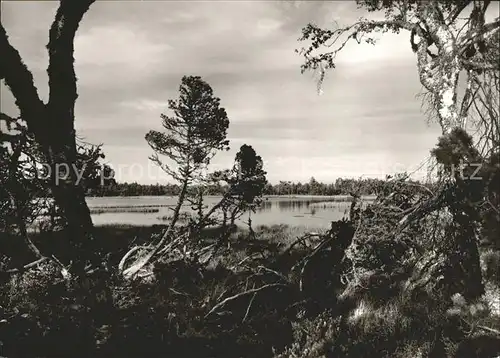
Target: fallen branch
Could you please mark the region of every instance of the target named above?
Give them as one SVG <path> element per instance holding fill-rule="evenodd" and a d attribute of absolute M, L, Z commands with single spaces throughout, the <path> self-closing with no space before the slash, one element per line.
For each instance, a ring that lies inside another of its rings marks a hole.
<path fill-rule="evenodd" d="M 241 261 L 229 268 L 231 270 L 233 270 L 240 266 L 245 262 L 250 259 L 259 254 L 258 252 L 255 252 L 241 260 Z"/>
<path fill-rule="evenodd" d="M 140 246 L 136 246 L 132 248 L 122 257 L 122 258 L 119 263 L 118 267 L 118 271 L 122 274 L 124 270 L 123 269 L 125 262 L 129 257 L 141 248 Z"/>
<path fill-rule="evenodd" d="M 169 244 L 165 245 L 162 249 L 157 252 L 158 256 L 161 257 L 172 250 L 175 246 L 177 244 L 182 241 L 182 239 L 188 238 L 187 237 L 187 233 L 185 233 L 170 242 Z"/>
<path fill-rule="evenodd" d="M 135 261 L 135 263 L 126 269 L 123 269 L 126 259 L 128 258 L 135 252 L 140 248 L 144 247 L 137 246 L 129 250 L 121 260 L 119 265 L 119 272 L 121 272 L 125 278 L 132 278 L 137 275 L 140 270 L 150 261 L 151 257 L 151 252 L 154 252 L 161 256 L 162 256 L 176 245 L 185 235 L 181 235 L 181 236 L 172 241 L 167 245 L 157 252 L 156 250 L 160 247 L 157 245 L 151 248 L 152 251 L 141 257 Z M 120 268 L 121 264 L 121 270 Z"/>
<path fill-rule="evenodd" d="M 251 289 L 237 294 L 229 297 L 225 299 L 221 302 L 215 305 L 204 317 L 205 318 L 206 318 L 223 306 L 230 302 L 238 299 L 245 296 L 255 294 L 264 290 L 268 288 L 279 287 L 288 287 L 287 285 L 276 283 L 272 284 L 268 284 L 256 289 Z"/>
<path fill-rule="evenodd" d="M 492 328 L 480 325 L 477 325 L 476 327 L 498 335 L 500 335 L 500 331 L 497 330 Z"/>
<path fill-rule="evenodd" d="M 257 267 L 259 268 L 257 269 L 262 270 L 271 273 L 272 273 L 280 278 L 284 281 L 286 282 L 287 280 L 287 278 L 282 274 L 276 271 L 261 265 Z"/>
<path fill-rule="evenodd" d="M 242 320 L 242 323 L 244 323 L 248 317 L 250 310 L 254 300 L 257 295 L 257 293 L 254 293 L 248 305 L 245 315 Z"/>
<path fill-rule="evenodd" d="M 215 243 L 210 245 L 209 245 L 202 248 L 196 251 L 194 254 L 197 258 L 200 258 L 200 257 L 211 249 L 214 248 L 212 251 L 205 260 L 202 261 L 201 259 L 198 261 L 203 265 L 208 265 L 208 264 L 216 254 L 218 250 L 217 249 L 217 244 Z"/>
<path fill-rule="evenodd" d="M 334 236 L 328 236 L 320 242 L 313 250 L 313 251 L 296 264 L 292 267 L 292 270 L 301 265 L 307 265 L 308 261 L 310 260 L 322 250 L 328 243 L 334 239 Z"/>
<path fill-rule="evenodd" d="M 25 271 L 31 268 L 36 266 L 41 263 L 44 262 L 49 259 L 47 257 L 43 257 L 39 259 L 23 266 L 24 267 L 12 269 L 4 271 L 4 273 L 20 273 Z"/>

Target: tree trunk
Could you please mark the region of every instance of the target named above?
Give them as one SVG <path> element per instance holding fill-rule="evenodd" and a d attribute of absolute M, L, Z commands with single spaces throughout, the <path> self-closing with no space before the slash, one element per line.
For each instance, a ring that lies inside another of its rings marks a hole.
<path fill-rule="evenodd" d="M 182 182 L 183 186 L 182 186 L 174 212 L 171 223 L 170 224 L 167 231 L 164 235 L 164 237 L 168 235 L 173 229 L 175 225 L 178 220 L 180 213 L 180 211 L 184 202 L 187 191 L 188 183 L 188 178 L 187 178 Z"/>
<path fill-rule="evenodd" d="M 74 249 L 70 256 L 78 273 L 82 273 L 87 259 L 96 257 L 93 245 L 93 227 L 91 218 L 82 189 L 77 186 L 73 164 L 76 162 L 76 149 L 74 123 L 74 108 L 77 97 L 73 52 L 75 35 L 83 16 L 95 0 L 61 0 L 49 33 L 49 42 L 47 46 L 49 54 L 49 66 L 47 71 L 49 79 L 49 102 L 45 105 L 39 98 L 31 73 L 23 62 L 17 50 L 10 45 L 5 29 L 0 22 L 0 79 L 4 79 L 16 100 L 22 119 L 27 122 L 28 128 L 41 148 L 51 169 L 51 182 L 50 187 L 57 205 L 61 208 L 67 223 L 68 236 Z M 68 178 L 61 180 L 55 170 L 57 164 L 64 164 L 70 169 Z"/>
<path fill-rule="evenodd" d="M 182 188 L 178 198 L 177 204 L 174 210 L 174 213 L 171 221 L 167 229 L 158 243 L 153 249 L 153 250 L 135 264 L 123 272 L 123 276 L 132 278 L 145 266 L 149 263 L 154 256 L 160 251 L 169 238 L 172 231 L 179 217 L 180 211 L 186 195 L 189 181 L 187 175 L 182 184 Z"/>
<path fill-rule="evenodd" d="M 432 94 L 434 103 L 443 134 L 449 133 L 455 127 L 463 125 L 463 121 L 460 117 L 459 109 L 457 103 L 457 89 L 460 70 L 459 54 L 454 36 L 450 29 L 442 20 L 438 10 L 432 5 L 427 5 L 424 12 L 421 16 L 424 23 L 428 25 L 429 32 L 436 45 L 439 50 L 439 56 L 432 58 L 428 54 L 428 49 L 430 44 L 421 32 L 418 34 L 421 40 L 418 46 L 417 55 L 419 76 L 421 84 Z"/>
<path fill-rule="evenodd" d="M 87 261 L 94 265 L 99 265 L 99 261 L 96 250 L 97 250 L 94 234 L 94 229 L 89 209 L 87 205 L 83 191 L 80 187 L 68 183 L 63 185 L 53 185 L 51 189 L 55 200 L 58 206 L 62 209 L 66 223 L 67 236 L 72 250 L 70 254 L 71 260 L 73 261 L 72 268 L 75 272 L 82 273 Z"/>

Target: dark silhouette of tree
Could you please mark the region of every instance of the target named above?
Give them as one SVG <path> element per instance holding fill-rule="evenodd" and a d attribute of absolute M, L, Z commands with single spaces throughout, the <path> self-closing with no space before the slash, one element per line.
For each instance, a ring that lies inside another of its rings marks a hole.
<path fill-rule="evenodd" d="M 236 219 L 246 212 L 255 212 L 256 208 L 261 204 L 264 191 L 267 182 L 266 173 L 263 169 L 263 162 L 261 157 L 257 155 L 252 146 L 244 144 L 241 147 L 235 158 L 235 163 L 231 171 L 225 173 L 224 181 L 228 184 L 228 188 L 224 198 L 220 205 L 225 213 L 229 218 L 232 225 Z"/>
<path fill-rule="evenodd" d="M 101 145 L 97 146 L 84 143 L 86 144 L 78 144 L 78 150 L 77 161 L 75 166 L 80 174 L 81 178 L 79 185 L 83 187 L 86 194 L 93 192 L 104 191 L 108 187 L 115 185 L 114 172 L 112 168 L 105 163 L 102 163 L 101 160 L 105 159 L 105 155 L 102 151 Z"/>
<path fill-rule="evenodd" d="M 70 168 L 77 162 L 77 150 L 74 123 L 74 109 L 77 96 L 76 78 L 74 70 L 74 38 L 80 22 L 94 0 L 61 0 L 49 33 L 49 41 L 47 46 L 49 57 L 48 75 L 49 99 L 47 103 L 42 102 L 35 87 L 32 74 L 22 60 L 18 51 L 9 43 L 7 33 L 0 22 L 0 77 L 10 89 L 16 101 L 22 119 L 26 121 L 28 130 L 33 136 L 51 170 L 49 187 L 57 204 L 61 209 L 67 224 L 67 238 L 71 243 L 72 251 L 69 255 L 73 263 L 72 270 L 77 274 L 81 274 L 87 262 L 99 263 L 92 246 L 94 240 L 93 225 L 82 187 L 76 185 L 77 176 L 74 170 L 70 170 L 67 176 L 59 177 L 55 167 L 63 163 Z"/>
<path fill-rule="evenodd" d="M 35 164 L 39 161 L 39 155 L 36 144 L 28 133 L 26 127 L 18 120 L 3 114 L 1 120 L 5 122 L 7 129 L 10 133 L 2 133 L 5 145 L 0 146 L 0 210 L 2 214 L 0 218 L 0 232 L 9 233 L 22 238 L 31 252 L 38 258 L 42 257 L 41 253 L 28 236 L 27 228 L 37 218 L 38 214 L 43 208 L 43 200 L 47 195 L 43 182 L 39 179 L 40 175 Z"/>
<path fill-rule="evenodd" d="M 42 231 L 53 231 L 65 225 L 65 221 L 60 209 L 54 201 L 50 189 L 50 176 L 43 153 L 22 119 L 11 118 L 3 113 L 1 120 L 5 125 L 7 132 L 3 133 L 4 145 L 0 146 L 0 204 L 2 215 L 0 219 L 0 231 L 23 239 L 34 256 L 40 260 L 44 257 L 28 236 L 28 228 L 36 227 Z M 95 146 L 79 141 L 77 145 L 77 159 L 75 166 L 79 180 L 76 184 L 86 190 L 92 189 L 96 190 L 103 185 L 109 185 L 113 180 L 109 167 L 98 162 L 104 157 L 100 146 Z M 20 256 L 19 263 L 23 263 Z"/>
<path fill-rule="evenodd" d="M 238 200 L 244 204 L 247 209 L 254 209 L 256 204 L 257 206 L 261 200 L 263 188 L 267 182 L 266 177 L 265 178 L 266 173 L 263 169 L 263 163 L 262 158 L 258 155 L 256 153 L 252 146 L 244 144 L 236 155 L 235 160 L 236 164 L 234 169 L 237 173 L 237 180 L 232 179 L 229 183 L 234 196 L 237 196 Z"/>
<path fill-rule="evenodd" d="M 206 168 L 218 150 L 228 150 L 228 142 L 226 138 L 229 121 L 225 109 L 220 107 L 220 99 L 213 96 L 213 91 L 209 84 L 205 82 L 198 76 L 184 76 L 181 81 L 180 92 L 180 97 L 178 101 L 169 100 L 169 108 L 174 112 L 175 116 L 171 117 L 162 114 L 163 126 L 167 132 L 150 131 L 146 135 L 146 140 L 155 152 L 151 159 L 180 184 L 181 190 L 171 223 L 170 228 L 174 226 L 187 193 L 188 187 L 193 181 L 198 180 L 202 177 L 202 170 Z M 163 162 L 159 155 L 166 157 L 176 165 L 174 169 L 170 163 Z"/>
<path fill-rule="evenodd" d="M 175 116 L 161 115 L 166 132 L 150 131 L 145 136 L 147 142 L 156 153 L 149 158 L 179 183 L 181 190 L 172 217 L 170 224 L 155 248 L 144 257 L 139 264 L 135 265 L 127 271 L 127 275 L 133 275 L 149 262 L 168 240 L 179 217 L 180 211 L 188 192 L 188 186 L 193 182 L 202 178 L 202 171 L 206 168 L 217 151 L 228 149 L 227 130 L 229 122 L 225 109 L 220 106 L 220 99 L 214 96 L 212 88 L 198 76 L 184 76 L 181 81 L 179 100 L 168 100 L 168 106 Z M 170 162 L 164 162 L 159 156 L 166 157 Z"/>

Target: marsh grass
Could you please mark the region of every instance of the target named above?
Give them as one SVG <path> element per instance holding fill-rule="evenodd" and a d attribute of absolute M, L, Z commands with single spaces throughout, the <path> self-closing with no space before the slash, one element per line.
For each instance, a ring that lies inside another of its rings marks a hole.
<path fill-rule="evenodd" d="M 256 227 L 254 238 L 246 228 L 237 228 L 231 233 L 227 247 L 209 268 L 186 262 L 166 263 L 156 266 L 153 282 L 125 282 L 112 270 L 102 276 L 88 278 L 85 284 L 76 281 L 64 282 L 59 276 L 57 268 L 48 264 L 22 275 L 15 275 L 3 284 L 4 289 L 0 294 L 0 303 L 7 319 L 0 327 L 0 339 L 4 344 L 5 355 L 12 357 L 140 357 L 192 357 L 332 358 L 395 358 L 434 357 L 438 358 L 475 357 L 475 355 L 455 356 L 456 352 L 471 352 L 471 347 L 463 343 L 471 340 L 491 349 L 496 341 L 492 335 L 465 336 L 471 324 L 482 324 L 498 329 L 500 323 L 482 302 L 465 303 L 459 300 L 454 303 L 455 313 L 431 297 L 412 299 L 396 290 L 382 301 L 378 291 L 365 285 L 365 292 L 351 294 L 352 305 L 346 308 L 320 298 L 329 294 L 333 297 L 337 294 L 326 283 L 330 276 L 328 269 L 333 263 L 325 259 L 325 265 L 315 267 L 313 273 L 317 277 L 313 289 L 302 293 L 292 290 L 272 290 L 260 293 L 251 303 L 251 296 L 236 300 L 219 312 L 207 318 L 206 313 L 225 297 L 229 297 L 250 288 L 272 282 L 277 278 L 272 275 L 257 274 L 248 267 L 269 266 L 294 283 L 297 279 L 288 269 L 308 251 L 298 246 L 290 255 L 282 255 L 285 249 L 309 228 L 273 225 Z M 109 225 L 95 228 L 108 267 L 114 268 L 129 246 L 144 243 L 165 229 L 165 225 L 145 226 Z M 218 238 L 217 227 L 203 232 L 203 239 L 210 243 Z M 238 263 L 252 255 L 245 265 Z M 42 238 L 37 238 L 41 248 Z"/>
<path fill-rule="evenodd" d="M 137 207 L 132 206 L 128 207 L 101 207 L 91 208 L 89 209 L 91 214 L 94 215 L 109 213 L 158 213 L 159 209 L 158 208 L 148 207 Z"/>
<path fill-rule="evenodd" d="M 180 224 L 185 224 L 190 221 L 188 220 L 191 218 L 192 214 L 187 212 L 181 212 L 178 217 L 177 222 Z M 159 220 L 165 222 L 170 222 L 172 219 L 172 215 L 166 215 L 158 217 Z"/>
<path fill-rule="evenodd" d="M 260 240 L 274 243 L 278 243 L 284 245 L 288 245 L 295 241 L 299 237 L 305 234 L 310 233 L 317 233 L 324 232 L 324 230 L 319 230 L 316 228 L 311 226 L 301 225 L 291 226 L 283 224 L 277 224 L 273 225 L 260 225 L 255 228 L 256 235 Z M 241 228 L 240 231 L 243 235 L 248 234 L 248 230 L 245 228 Z"/>

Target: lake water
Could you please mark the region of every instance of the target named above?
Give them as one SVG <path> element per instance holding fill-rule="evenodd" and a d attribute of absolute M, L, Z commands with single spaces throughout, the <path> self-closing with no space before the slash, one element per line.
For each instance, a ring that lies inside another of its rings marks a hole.
<path fill-rule="evenodd" d="M 330 227 L 330 222 L 341 219 L 347 215 L 350 205 L 346 196 L 325 197 L 321 196 L 295 196 L 291 197 L 265 197 L 261 207 L 251 216 L 253 226 L 263 225 L 284 224 L 292 226 L 302 226 L 321 229 Z M 164 224 L 168 222 L 161 218 L 171 216 L 176 202 L 177 197 L 159 196 L 142 196 L 138 197 L 90 197 L 86 199 L 91 210 L 96 213 L 91 215 L 95 225 L 120 224 L 141 225 Z M 210 207 L 219 201 L 220 197 L 210 196 L 205 199 L 206 206 Z M 244 226 L 248 219 L 248 215 L 246 213 L 236 224 Z M 128 210 L 143 210 L 151 212 L 119 212 Z M 183 207 L 183 211 L 191 211 L 190 207 L 187 205 Z M 117 212 L 104 212 L 109 210 Z"/>

